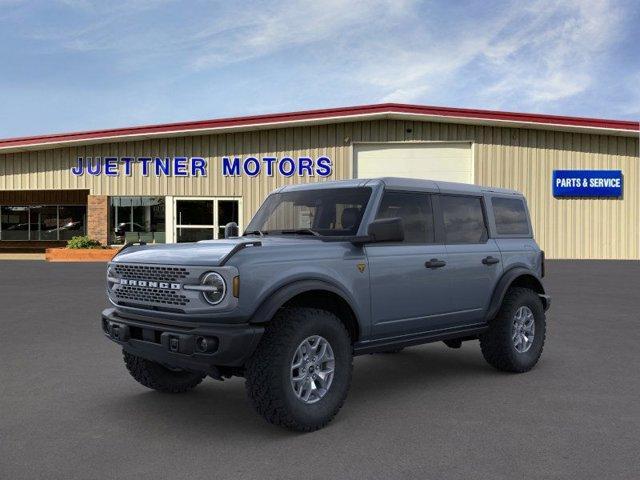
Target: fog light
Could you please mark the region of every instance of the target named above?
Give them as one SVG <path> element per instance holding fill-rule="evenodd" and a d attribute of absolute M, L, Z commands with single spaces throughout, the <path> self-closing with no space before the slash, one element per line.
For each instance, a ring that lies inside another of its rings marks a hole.
<path fill-rule="evenodd" d="M 210 353 L 216 351 L 218 347 L 218 338 L 198 336 L 195 343 L 197 351 L 201 353 Z"/>
<path fill-rule="evenodd" d="M 206 352 L 208 345 L 207 339 L 204 337 L 197 337 L 196 342 L 196 347 L 198 351 L 202 352 Z"/>

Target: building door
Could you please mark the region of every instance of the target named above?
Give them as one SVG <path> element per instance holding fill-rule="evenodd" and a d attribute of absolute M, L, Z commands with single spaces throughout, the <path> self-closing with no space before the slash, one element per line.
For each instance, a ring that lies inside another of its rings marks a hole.
<path fill-rule="evenodd" d="M 224 226 L 230 222 L 236 222 L 242 231 L 241 218 L 241 199 L 236 198 L 194 197 L 176 197 L 174 201 L 174 240 L 179 243 L 224 238 Z"/>
<path fill-rule="evenodd" d="M 355 144 L 353 150 L 355 178 L 399 177 L 468 183 L 474 183 L 472 144 L 467 142 L 391 142 L 389 143 L 367 143 Z"/>

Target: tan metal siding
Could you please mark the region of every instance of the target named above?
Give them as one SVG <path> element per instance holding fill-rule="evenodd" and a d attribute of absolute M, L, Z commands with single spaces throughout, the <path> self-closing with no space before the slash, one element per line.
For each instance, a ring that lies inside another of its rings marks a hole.
<path fill-rule="evenodd" d="M 479 136 L 476 146 L 476 183 L 511 188 L 524 192 L 529 205 L 537 241 L 546 252 L 549 258 L 598 259 L 640 259 L 640 198 L 638 192 L 640 176 L 637 139 L 620 137 L 526 130 L 520 131 L 503 129 L 499 132 L 493 131 Z M 622 169 L 624 176 L 624 197 L 620 199 L 557 199 L 552 196 L 551 178 L 553 169 Z M 501 138 L 496 139 L 496 132 Z"/>
<path fill-rule="evenodd" d="M 246 224 L 269 192 L 282 185 L 323 180 L 317 177 L 306 178 L 271 176 L 226 178 L 221 176 L 222 156 L 312 156 L 328 155 L 334 163 L 333 179 L 353 178 L 352 142 L 417 141 L 470 141 L 474 143 L 474 175 L 477 184 L 513 188 L 525 194 L 529 204 L 537 240 L 550 258 L 575 258 L 640 259 L 640 173 L 637 138 L 525 129 L 473 126 L 461 124 L 390 120 L 379 120 L 222 134 L 165 138 L 133 142 L 112 143 L 0 155 L 0 190 L 88 189 L 92 195 L 154 195 L 243 197 L 243 217 Z M 137 171 L 130 177 L 89 176 L 75 177 L 69 171 L 79 156 L 133 156 L 201 156 L 209 159 L 208 177 L 143 177 Z M 624 199 L 554 199 L 551 192 L 551 178 L 553 169 L 621 169 L 624 174 Z"/>

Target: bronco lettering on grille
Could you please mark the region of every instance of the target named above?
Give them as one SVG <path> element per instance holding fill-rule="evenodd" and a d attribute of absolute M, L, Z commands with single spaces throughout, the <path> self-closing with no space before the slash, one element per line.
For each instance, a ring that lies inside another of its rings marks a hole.
<path fill-rule="evenodd" d="M 180 290 L 182 285 L 178 283 L 158 282 L 154 281 L 136 280 L 132 280 L 123 278 L 119 280 L 121 285 L 126 285 L 142 287 L 153 288 L 167 289 L 174 290 Z"/>

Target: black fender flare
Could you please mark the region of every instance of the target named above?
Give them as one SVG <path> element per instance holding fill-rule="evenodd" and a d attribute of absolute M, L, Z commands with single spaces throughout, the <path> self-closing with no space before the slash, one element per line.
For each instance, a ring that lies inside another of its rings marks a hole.
<path fill-rule="evenodd" d="M 357 311 L 350 296 L 341 288 L 334 284 L 323 280 L 313 279 L 307 280 L 298 280 L 284 285 L 280 287 L 267 297 L 254 312 L 250 319 L 250 323 L 265 323 L 270 321 L 278 310 L 288 301 L 298 295 L 308 291 L 319 290 L 327 291 L 340 297 L 349 307 L 352 311 L 359 328 L 362 328 Z"/>
<path fill-rule="evenodd" d="M 529 269 L 522 267 L 513 267 L 505 272 L 494 289 L 487 313 L 485 317 L 485 321 L 489 322 L 498 312 L 502 304 L 504 298 L 508 290 L 516 280 L 524 277 L 529 285 L 540 295 L 545 311 L 548 307 L 549 298 L 545 295 L 545 291 L 541 279 L 533 272 Z"/>

